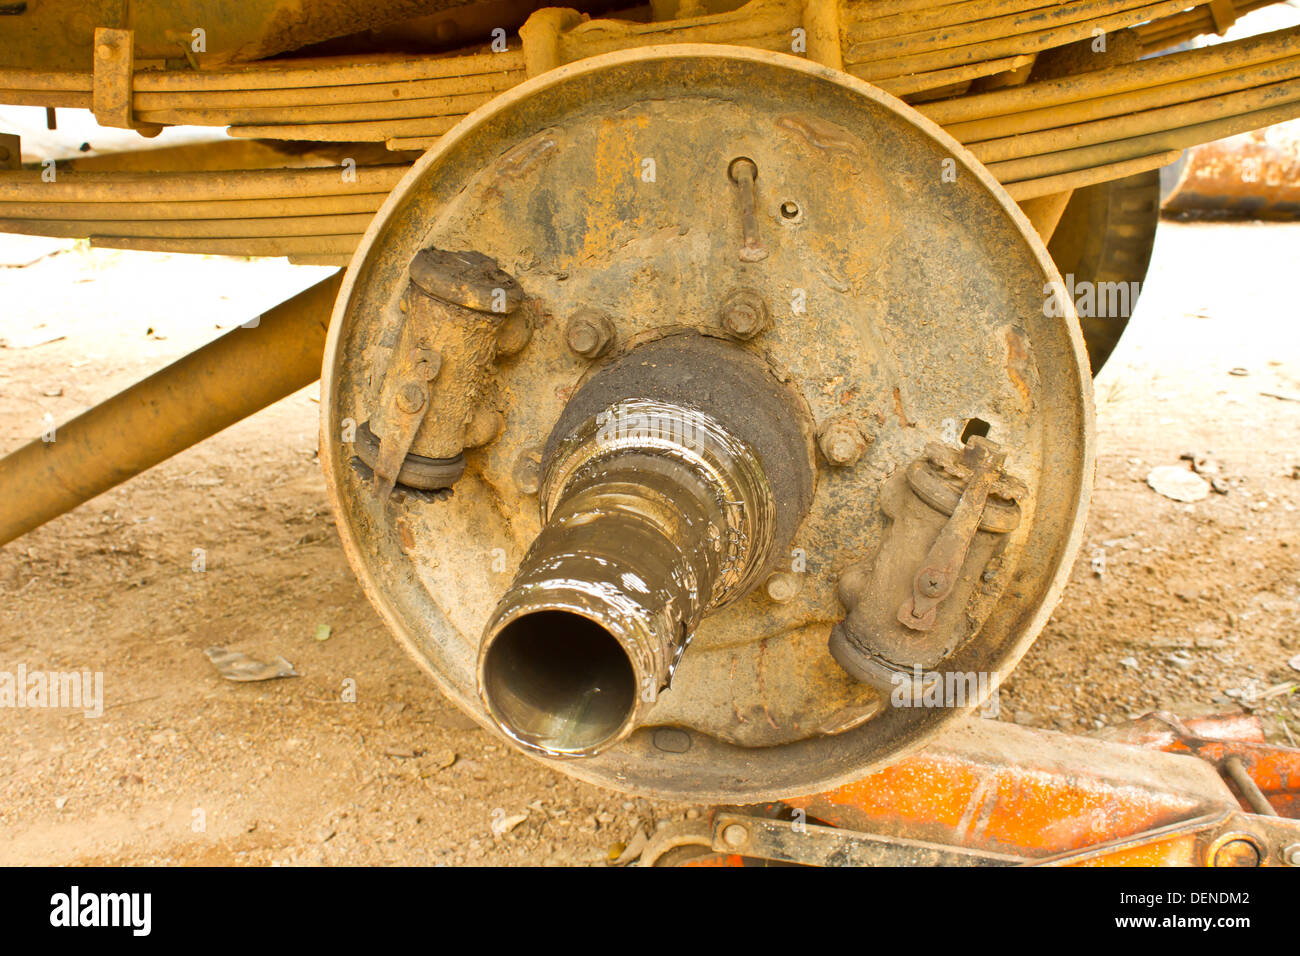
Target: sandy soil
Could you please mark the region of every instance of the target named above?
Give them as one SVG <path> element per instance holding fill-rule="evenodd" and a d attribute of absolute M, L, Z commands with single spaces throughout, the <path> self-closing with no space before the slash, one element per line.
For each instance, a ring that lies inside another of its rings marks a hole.
<path fill-rule="evenodd" d="M 309 388 L 0 550 L 0 670 L 102 670 L 106 710 L 97 720 L 69 710 L 0 710 L 0 863 L 372 864 L 391 863 L 597 864 L 636 831 L 698 810 L 631 799 L 572 781 L 500 746 L 447 703 L 397 648 L 355 584 L 337 543 L 316 458 L 316 387 Z M 1155 708 L 1258 710 L 1276 740 L 1300 732 L 1300 697 L 1270 690 L 1300 677 L 1286 662 L 1300 652 L 1300 403 L 1262 395 L 1300 393 L 1300 316 L 1291 284 L 1300 254 L 1300 225 L 1163 225 L 1152 270 L 1131 331 L 1098 382 L 1099 468 L 1083 553 L 1057 613 L 1001 695 L 1001 720 L 1090 732 Z M 95 251 L 70 243 L 0 239 L 0 453 L 38 436 L 47 413 L 59 422 L 312 282 L 323 272 L 260 261 Z M 1212 454 L 1228 492 L 1185 505 L 1160 497 L 1144 483 L 1151 466 L 1176 464 L 1187 451 Z M 202 651 L 212 644 L 293 661 L 300 678 L 242 685 L 220 680 Z M 344 679 L 356 681 L 357 702 L 338 700 Z M 498 837 L 492 822 L 523 815 L 523 821 Z M 195 548 L 207 552 L 206 572 L 191 570 Z"/>

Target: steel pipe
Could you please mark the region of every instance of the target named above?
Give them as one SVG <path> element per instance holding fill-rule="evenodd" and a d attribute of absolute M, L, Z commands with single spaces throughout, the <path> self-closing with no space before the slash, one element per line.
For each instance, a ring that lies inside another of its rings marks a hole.
<path fill-rule="evenodd" d="M 812 488 L 811 423 L 760 361 L 714 339 L 682 334 L 640 346 L 590 380 L 571 401 L 554 428 L 542 458 L 539 503 L 543 527 L 485 627 L 477 661 L 477 687 L 488 714 L 509 737 L 528 750 L 552 757 L 592 757 L 645 723 L 705 614 L 746 594 L 766 577 L 810 506 Z"/>
<path fill-rule="evenodd" d="M 40 438 L 0 459 L 0 546 L 317 380 L 319 376 L 327 326 L 342 274 L 331 276 L 263 314 L 255 327 L 239 327 L 55 429 L 52 442 Z"/>
<path fill-rule="evenodd" d="M 488 713 L 509 736 L 528 749 L 554 757 L 594 755 L 631 732 L 670 681 L 671 674 L 705 612 L 748 587 L 771 553 L 775 507 L 771 488 L 753 450 L 726 432 L 718 422 L 692 409 L 653 402 L 633 401 L 616 404 L 583 424 L 548 467 L 542 492 L 548 519 L 485 630 L 479 658 L 479 689 Z"/>

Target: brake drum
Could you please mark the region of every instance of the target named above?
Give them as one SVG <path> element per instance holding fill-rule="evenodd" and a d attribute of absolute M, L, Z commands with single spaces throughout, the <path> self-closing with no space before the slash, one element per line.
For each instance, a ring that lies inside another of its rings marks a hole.
<path fill-rule="evenodd" d="M 563 772 L 618 790 L 674 799 L 744 803 L 822 791 L 896 759 L 982 706 L 1032 642 L 1060 594 L 1078 546 L 1093 469 L 1090 374 L 1070 303 L 1044 308 L 1056 271 L 1037 236 L 1007 194 L 959 144 L 902 102 L 857 79 L 782 54 L 716 46 L 675 46 L 611 53 L 553 71 L 513 89 L 467 118 L 416 164 L 380 210 L 352 261 L 334 312 L 324 366 L 321 445 L 331 499 L 348 559 L 382 617 L 446 696 L 490 731 L 520 743 L 487 708 L 477 682 L 484 631 L 541 531 L 557 425 L 571 403 L 652 367 L 666 347 L 698 359 L 679 399 L 712 422 L 771 417 L 791 438 L 789 462 L 759 455 L 773 487 L 806 469 L 808 501 L 772 500 L 787 521 L 744 585 L 709 607 L 634 726 L 592 756 L 535 755 Z M 783 411 L 733 395 L 731 410 L 708 407 L 708 370 L 733 358 L 784 396 Z M 432 309 L 427 342 L 410 330 L 417 310 Z"/>

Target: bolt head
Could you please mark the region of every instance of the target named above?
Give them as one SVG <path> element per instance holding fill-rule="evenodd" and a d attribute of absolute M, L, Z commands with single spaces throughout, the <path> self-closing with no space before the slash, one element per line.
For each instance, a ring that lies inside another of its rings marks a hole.
<path fill-rule="evenodd" d="M 613 322 L 605 315 L 594 310 L 584 309 L 574 314 L 568 321 L 565 334 L 568 347 L 576 354 L 587 359 L 595 359 L 607 351 L 614 338 Z"/>
<path fill-rule="evenodd" d="M 465 447 L 476 448 L 481 447 L 495 440 L 500 434 L 504 427 L 504 420 L 501 414 L 494 409 L 482 408 L 475 412 L 466 426 L 464 438 Z"/>
<path fill-rule="evenodd" d="M 919 581 L 920 589 L 926 597 L 936 597 L 942 593 L 946 584 L 946 575 L 932 568 L 927 568 L 925 574 L 920 577 Z"/>
<path fill-rule="evenodd" d="M 798 575 L 787 571 L 778 571 L 769 576 L 764 585 L 765 592 L 768 598 L 775 603 L 782 604 L 790 602 L 797 594 L 800 588 L 800 580 Z"/>
<path fill-rule="evenodd" d="M 435 350 L 426 348 L 419 348 L 416 354 L 415 372 L 426 381 L 431 381 L 436 378 L 440 371 L 442 362 L 442 355 Z"/>
<path fill-rule="evenodd" d="M 853 421 L 837 421 L 826 426 L 819 437 L 819 447 L 830 464 L 837 466 L 849 466 L 856 463 L 862 456 L 871 440 Z"/>
<path fill-rule="evenodd" d="M 402 386 L 396 397 L 396 403 L 401 411 L 408 414 L 418 413 L 424 406 L 427 399 L 427 391 L 417 383 L 412 382 Z"/>
<path fill-rule="evenodd" d="M 749 289 L 739 289 L 730 294 L 724 302 L 719 313 L 719 322 L 725 332 L 730 336 L 739 340 L 749 340 L 761 332 L 769 325 L 769 310 L 765 299 L 757 291 Z"/>
<path fill-rule="evenodd" d="M 1283 858 L 1289 865 L 1300 867 L 1300 842 L 1289 846 L 1283 850 Z"/>
<path fill-rule="evenodd" d="M 723 841 L 729 846 L 733 848 L 739 848 L 744 846 L 749 840 L 749 834 L 748 830 L 744 825 L 737 823 L 732 823 L 725 827 L 722 834 Z"/>
<path fill-rule="evenodd" d="M 502 323 L 497 333 L 497 356 L 512 356 L 521 351 L 529 342 L 533 331 L 531 322 L 526 309 L 520 309 L 505 319 Z"/>

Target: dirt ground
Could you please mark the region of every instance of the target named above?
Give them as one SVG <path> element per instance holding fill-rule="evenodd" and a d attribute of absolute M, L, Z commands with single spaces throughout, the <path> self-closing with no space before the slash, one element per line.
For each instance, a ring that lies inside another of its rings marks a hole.
<path fill-rule="evenodd" d="M 313 386 L 0 550 L 0 669 L 103 671 L 105 711 L 98 719 L 71 710 L 0 710 L 0 864 L 598 864 L 637 831 L 699 810 L 629 798 L 571 781 L 497 744 L 445 701 L 393 642 L 354 581 L 337 542 L 316 457 L 317 393 Z M 1300 675 L 1286 663 L 1300 652 L 1300 402 L 1282 397 L 1300 394 L 1300 308 L 1291 285 L 1300 256 L 1300 226 L 1165 224 L 1131 331 L 1097 382 L 1099 446 L 1097 483 L 1084 546 L 1061 606 L 1001 695 L 1001 719 L 1074 732 L 1093 731 L 1153 709 L 1253 708 L 1277 741 L 1300 733 L 1300 696 L 1287 689 Z M 59 422 L 316 280 L 324 272 L 280 263 L 91 250 L 71 243 L 0 236 L 0 454 L 38 436 L 47 413 Z M 1152 466 L 1177 465 L 1183 452 L 1210 454 L 1227 491 L 1187 505 L 1159 497 L 1144 481 Z M 292 660 L 301 677 L 248 685 L 222 681 L 202 651 L 212 645 Z M 354 679 L 357 702 L 340 702 L 339 687 Z M 522 817 L 506 834 L 494 836 L 492 823 Z M 206 571 L 191 570 L 195 548 L 206 551 Z"/>

